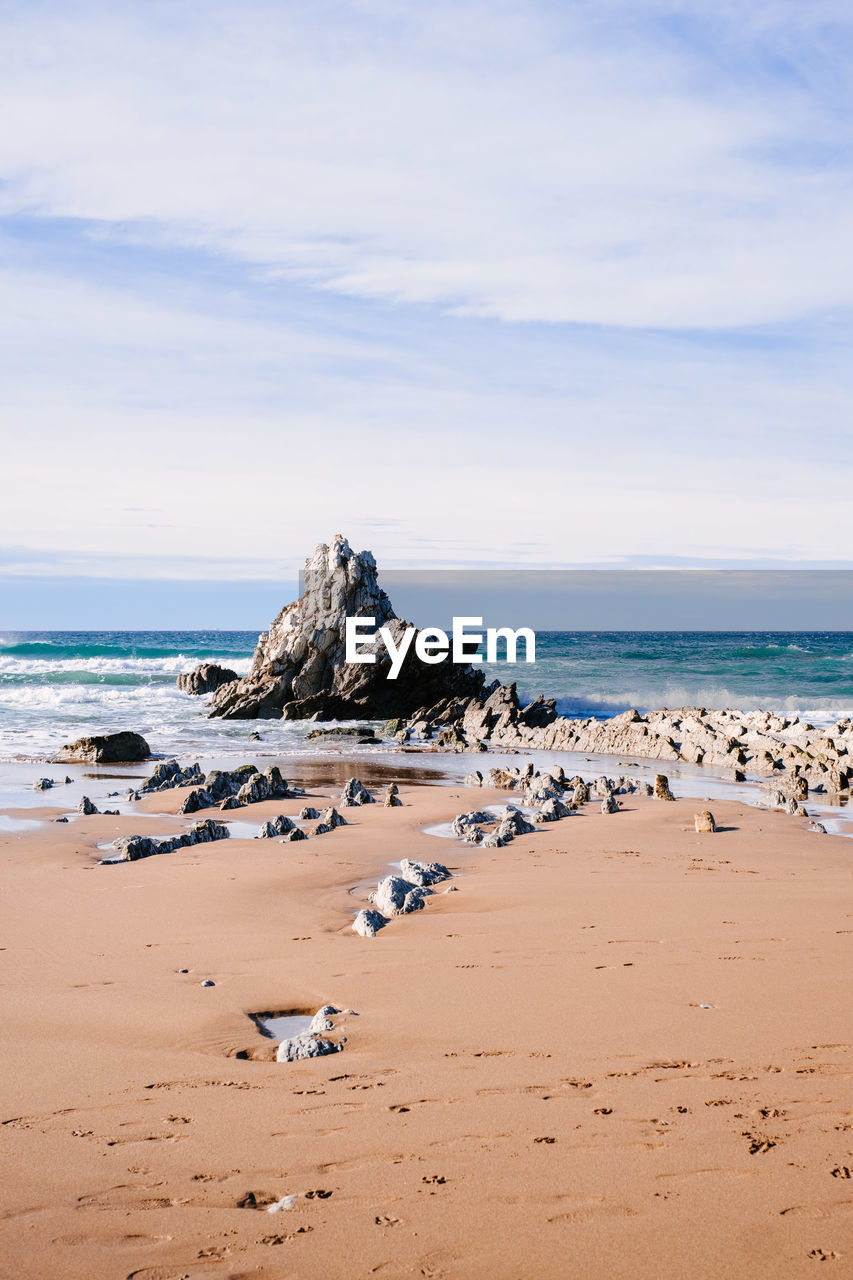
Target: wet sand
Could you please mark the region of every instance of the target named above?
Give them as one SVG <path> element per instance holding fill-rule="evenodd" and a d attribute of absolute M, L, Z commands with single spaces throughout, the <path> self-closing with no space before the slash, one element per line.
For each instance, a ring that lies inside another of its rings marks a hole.
<path fill-rule="evenodd" d="M 404 808 L 348 810 L 350 826 L 303 843 L 230 839 L 131 864 L 97 866 L 96 847 L 120 834 L 177 832 L 186 820 L 160 816 L 99 816 L 0 835 L 3 1197 L 0 1274 L 10 1280 L 145 1280 L 407 1276 L 475 1278 L 802 1277 L 819 1261 L 840 1276 L 853 1259 L 853 965 L 853 847 L 848 840 L 809 833 L 803 820 L 714 799 L 719 834 L 695 835 L 692 816 L 703 803 L 622 797 L 623 813 L 605 817 L 592 802 L 584 812 L 492 851 L 424 835 L 421 828 L 511 794 L 403 783 Z M 394 920 L 373 939 L 357 938 L 349 926 L 368 889 L 402 857 L 441 860 L 458 873 L 455 893 L 436 892 L 423 911 Z M 325 1003 L 352 1009 L 344 1052 L 312 1061 L 277 1065 L 251 1013 L 311 1013 Z M 257 804 L 232 816 L 255 823 L 317 799 Z M 181 791 L 146 798 L 138 807 L 150 815 L 176 810 Z M 299 1198 L 279 1214 L 248 1206 L 291 1195 Z M 60 812 L 52 793 L 27 818 Z"/>

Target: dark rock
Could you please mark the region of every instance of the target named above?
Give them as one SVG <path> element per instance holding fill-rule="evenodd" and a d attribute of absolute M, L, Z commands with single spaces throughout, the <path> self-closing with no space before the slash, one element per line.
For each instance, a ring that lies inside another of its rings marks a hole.
<path fill-rule="evenodd" d="M 328 808 L 320 815 L 322 824 L 324 824 L 326 830 L 331 830 L 348 824 L 346 821 L 334 806 Z M 319 827 L 316 832 L 319 834 Z"/>
<path fill-rule="evenodd" d="M 655 776 L 654 789 L 654 794 L 657 798 L 674 802 L 675 798 L 670 789 L 667 775 L 659 774 Z"/>
<path fill-rule="evenodd" d="M 184 814 L 190 814 L 206 808 L 212 807 L 215 803 L 214 797 L 204 788 L 196 788 L 188 792 L 179 809 L 179 813 Z"/>
<path fill-rule="evenodd" d="M 64 745 L 56 757 L 57 761 L 78 761 L 88 763 L 125 763 L 146 760 L 151 754 L 150 747 L 144 738 L 135 732 L 124 731 L 107 735 L 83 737 L 70 744 Z"/>
<path fill-rule="evenodd" d="M 224 685 L 231 683 L 239 679 L 238 673 L 213 663 L 202 662 L 191 671 L 179 674 L 176 681 L 177 687 L 190 695 L 203 695 L 212 693 Z"/>
<path fill-rule="evenodd" d="M 339 801 L 341 807 L 355 807 L 374 803 L 373 797 L 360 781 L 353 776 L 347 781 Z"/>
<path fill-rule="evenodd" d="M 271 838 L 283 835 L 296 829 L 298 829 L 290 818 L 284 815 L 278 815 L 277 817 L 264 823 L 259 830 L 257 834 L 257 838 Z"/>
<path fill-rule="evenodd" d="M 178 787 L 199 785 L 203 779 L 201 768 L 197 762 L 183 769 L 180 765 L 175 758 L 159 762 L 150 776 L 144 781 L 139 789 L 141 793 L 148 793 L 157 792 Z"/>
<path fill-rule="evenodd" d="M 97 815 L 99 811 L 89 797 L 83 796 L 77 806 L 77 811 L 82 815 L 86 816 Z"/>
<path fill-rule="evenodd" d="M 107 861 L 134 861 L 149 857 L 173 852 L 179 849 L 228 838 L 230 834 L 227 826 L 210 819 L 206 819 L 195 824 L 187 831 L 171 837 L 160 838 L 135 835 L 127 837 L 121 837 L 113 842 L 113 848 L 118 856 Z"/>

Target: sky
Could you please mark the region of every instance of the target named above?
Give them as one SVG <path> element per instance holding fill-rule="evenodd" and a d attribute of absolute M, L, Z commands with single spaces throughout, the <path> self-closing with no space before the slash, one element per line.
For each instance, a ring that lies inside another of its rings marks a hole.
<path fill-rule="evenodd" d="M 853 9 L 838 0 L 594 0 L 398 3 L 393 0 L 0 2 L 0 326 L 0 423 L 4 493 L 0 509 L 0 626 L 87 625 L 89 599 L 126 626 L 126 599 L 155 625 L 191 625 L 190 606 L 219 609 L 224 625 L 247 626 L 317 544 L 339 531 L 387 567 L 849 567 L 853 297 Z"/>

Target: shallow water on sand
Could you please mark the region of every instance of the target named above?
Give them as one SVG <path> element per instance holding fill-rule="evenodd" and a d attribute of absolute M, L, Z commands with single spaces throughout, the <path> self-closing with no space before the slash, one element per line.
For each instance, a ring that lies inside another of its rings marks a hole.
<path fill-rule="evenodd" d="M 292 1015 L 265 1017 L 259 1016 L 255 1019 L 260 1027 L 270 1036 L 277 1040 L 282 1041 L 307 1032 L 313 1019 L 313 1015 Z"/>

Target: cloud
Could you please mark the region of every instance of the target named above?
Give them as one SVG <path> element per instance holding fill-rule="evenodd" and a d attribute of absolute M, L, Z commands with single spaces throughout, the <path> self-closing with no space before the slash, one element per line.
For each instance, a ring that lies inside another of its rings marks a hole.
<path fill-rule="evenodd" d="M 187 246 L 250 263 L 270 279 L 281 277 L 352 297 L 437 306 L 454 313 L 511 321 L 673 328 L 742 326 L 775 322 L 851 305 L 853 255 L 848 214 L 851 191 L 850 120 L 842 98 L 827 99 L 820 86 L 839 72 L 851 27 L 842 5 L 735 4 L 661 3 L 436 3 L 429 6 L 332 0 L 312 6 L 251 1 L 245 4 L 39 4 L 7 13 L 0 27 L 7 53 L 1 104 L 7 122 L 0 147 L 6 211 L 86 220 L 127 241 Z"/>
<path fill-rule="evenodd" d="M 386 564 L 492 564 L 835 563 L 847 544 L 850 285 L 848 19 L 840 4 L 664 2 L 463 1 L 419 6 L 385 0 L 99 3 L 0 6 L 5 63 L 0 100 L 7 126 L 0 138 L 0 373 L 5 487 L 0 539 L 19 550 L 6 572 L 37 575 L 276 578 L 339 529 Z"/>

